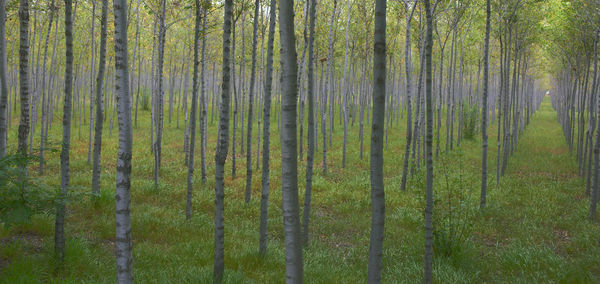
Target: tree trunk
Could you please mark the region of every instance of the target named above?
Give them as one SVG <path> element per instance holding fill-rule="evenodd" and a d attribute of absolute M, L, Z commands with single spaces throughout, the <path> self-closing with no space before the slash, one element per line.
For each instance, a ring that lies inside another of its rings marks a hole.
<path fill-rule="evenodd" d="M 65 91 L 63 109 L 63 125 L 62 148 L 60 158 L 61 186 L 59 200 L 56 211 L 55 234 L 55 253 L 60 263 L 64 262 L 65 248 L 64 225 L 66 196 L 69 183 L 69 156 L 71 132 L 71 118 L 72 96 L 73 74 L 73 45 L 72 30 L 73 26 L 72 17 L 72 0 L 65 0 L 65 32 L 66 50 L 65 85 Z"/>
<path fill-rule="evenodd" d="M 44 129 L 45 129 L 45 118 L 47 115 L 47 93 L 45 83 L 46 85 L 46 68 L 48 48 L 49 38 L 51 31 L 52 24 L 54 12 L 54 0 L 53 0 L 49 7 L 50 7 L 48 26 L 44 48 L 43 62 L 42 75 L 42 85 L 41 89 L 42 95 L 42 104 L 41 102 L 42 113 L 40 121 L 40 140 L 39 159 L 40 157 L 39 166 L 39 174 L 42 175 L 43 173 L 44 157 L 44 150 L 46 137 Z"/>
<path fill-rule="evenodd" d="M 7 69 L 7 58 L 5 33 L 6 23 L 6 0 L 0 0 L 0 159 L 6 155 L 8 125 L 8 114 L 9 106 L 8 99 L 9 95 Z"/>
<path fill-rule="evenodd" d="M 252 66 L 249 90 L 249 102 L 248 117 L 247 136 L 246 143 L 247 141 L 246 164 L 247 169 L 246 182 L 246 189 L 245 200 L 247 204 L 250 201 L 251 195 L 252 169 L 252 153 L 251 149 L 252 139 L 252 117 L 253 111 L 254 89 L 256 73 L 256 64 L 257 42 L 258 25 L 259 7 L 259 0 L 255 0 L 255 7 L 253 28 L 252 49 Z"/>
<path fill-rule="evenodd" d="M 89 165 L 92 160 L 92 137 L 94 125 L 94 99 L 95 95 L 94 90 L 94 78 L 93 78 L 95 70 L 95 31 L 96 13 L 95 15 L 96 7 L 96 0 L 91 1 L 92 7 L 91 28 L 91 44 L 90 51 L 91 55 L 90 62 L 90 82 L 89 80 L 90 88 L 90 121 L 89 125 L 88 146 L 88 151 L 87 164 Z"/>
<path fill-rule="evenodd" d="M 286 283 L 303 283 L 302 243 L 300 231 L 298 196 L 297 163 L 297 129 L 296 125 L 297 119 L 297 56 L 295 48 L 293 1 L 280 1 L 279 6 L 280 16 L 279 23 L 281 43 L 281 53 L 280 57 L 282 73 L 281 82 L 282 100 L 281 111 L 281 136 L 282 174 L 281 178 L 282 186 L 282 196 L 284 223 L 284 229 L 286 253 Z"/>
<path fill-rule="evenodd" d="M 268 230 L 268 208 L 269 186 L 269 175 L 270 171 L 269 166 L 270 160 L 270 126 L 271 98 L 273 74 L 273 50 L 276 19 L 276 0 L 271 0 L 269 12 L 269 28 L 267 44 L 266 73 L 264 89 L 263 118 L 263 137 L 262 184 L 260 217 L 259 242 L 259 253 L 264 256 L 267 252 Z"/>
<path fill-rule="evenodd" d="M 160 14 L 158 17 L 159 22 L 158 51 L 158 57 L 157 78 L 156 78 L 158 86 L 155 96 L 156 100 L 155 105 L 155 119 L 156 139 L 154 145 L 155 164 L 154 167 L 154 184 L 156 188 L 158 188 L 160 164 L 161 164 L 161 153 L 163 121 L 163 114 L 164 110 L 163 103 L 163 91 L 164 87 L 163 80 L 164 51 L 165 47 L 165 41 L 166 27 L 165 23 L 166 9 L 166 0 L 162 0 L 160 6 Z"/>
<path fill-rule="evenodd" d="M 405 61 L 406 83 L 407 105 L 407 136 L 405 148 L 403 167 L 401 182 L 401 190 L 405 191 L 406 187 L 409 161 L 410 157 L 410 148 L 412 140 L 412 120 L 411 85 L 411 65 L 410 61 L 411 57 L 410 51 L 411 45 L 410 26 L 413 14 L 417 5 L 415 3 L 412 8 L 409 16 L 408 12 L 409 8 L 409 1 L 405 1 L 405 6 L 407 11 L 406 20 L 406 27 L 405 50 Z"/>
<path fill-rule="evenodd" d="M 239 80 L 240 91 L 239 96 L 241 100 L 240 129 L 240 152 L 243 153 L 244 151 L 244 121 L 245 103 L 246 85 L 245 80 L 246 82 L 246 75 L 245 68 L 246 64 L 245 57 L 245 24 L 241 25 L 241 56 L 239 74 L 240 79 Z M 246 13 L 242 13 L 241 18 L 243 24 L 246 23 Z"/>
<path fill-rule="evenodd" d="M 348 84 L 347 80 L 348 66 L 348 60 L 349 38 L 349 32 L 351 16 L 351 11 L 352 1 L 348 0 L 347 14 L 348 13 L 346 25 L 346 31 L 345 52 L 343 86 L 343 90 L 342 94 L 343 98 L 343 102 L 344 128 L 343 148 L 342 159 L 342 168 L 345 168 L 346 160 L 346 150 L 348 127 L 348 120 L 349 114 L 348 107 Z"/>
<path fill-rule="evenodd" d="M 236 47 L 236 20 L 234 17 L 232 28 L 232 47 L 231 45 L 232 68 L 231 72 L 233 89 L 233 98 L 234 102 L 233 109 L 233 118 L 232 141 L 232 170 L 231 172 L 233 180 L 236 178 L 236 137 L 237 132 L 238 100 L 238 89 L 236 83 L 236 78 L 235 74 L 236 68 L 235 59 L 236 59 L 235 55 Z"/>
<path fill-rule="evenodd" d="M 229 134 L 230 83 L 230 78 L 231 74 L 230 63 L 231 32 L 233 0 L 225 0 L 224 12 L 223 39 L 223 58 L 222 77 L 223 75 L 218 139 L 215 160 L 215 189 L 214 242 L 214 281 L 219 283 L 223 280 L 224 266 L 224 173 L 225 161 L 227 157 Z"/>
<path fill-rule="evenodd" d="M 368 269 L 368 283 L 381 283 L 381 277 L 384 235 L 385 213 L 385 198 L 383 174 L 383 146 L 385 115 L 386 79 L 386 0 L 377 0 L 375 4 L 375 24 L 374 41 L 373 74 L 373 105 L 372 116 L 371 149 L 370 154 L 372 215 L 370 241 Z"/>
<path fill-rule="evenodd" d="M 332 73 L 334 72 L 332 66 L 334 59 L 334 29 L 336 10 L 337 4 L 337 0 L 333 0 L 333 7 L 331 19 L 330 24 L 330 29 L 328 39 L 328 47 L 327 68 L 325 76 L 325 85 L 323 89 L 322 98 L 323 96 L 322 115 L 321 120 L 323 148 L 323 175 L 327 177 L 327 117 L 329 90 L 329 84 L 333 85 L 334 83 L 332 79 L 330 83 Z M 333 104 L 333 98 L 330 102 L 330 104 Z M 330 89 L 333 91 L 333 88 Z"/>
<path fill-rule="evenodd" d="M 425 225 L 425 264 L 424 283 L 433 283 L 433 210 L 434 206 L 433 189 L 433 172 L 432 137 L 432 129 L 433 125 L 432 116 L 432 55 L 432 40 L 433 18 L 429 0 L 425 0 L 425 5 L 427 24 L 425 42 L 425 61 L 426 79 L 425 88 L 427 125 L 426 134 L 426 166 L 427 170 L 426 185 Z"/>
<path fill-rule="evenodd" d="M 108 4 L 108 0 L 102 0 L 101 32 L 101 36 L 99 60 L 98 73 L 96 81 L 96 93 L 95 97 L 96 103 L 96 116 L 97 120 L 95 126 L 95 128 L 93 162 L 92 181 L 92 193 L 95 195 L 99 195 L 100 191 L 100 175 L 101 171 L 100 167 L 102 136 L 103 118 L 102 102 L 103 92 L 102 88 L 106 63 L 106 58 L 107 24 Z"/>
<path fill-rule="evenodd" d="M 309 15 L 310 19 L 309 27 L 310 33 L 308 41 L 308 87 L 307 91 L 308 101 L 308 131 L 307 135 L 308 141 L 308 145 L 306 171 L 305 195 L 302 226 L 303 224 L 303 241 L 304 245 L 307 245 L 309 240 L 309 224 L 311 203 L 313 171 L 315 147 L 315 139 L 314 92 L 314 69 L 315 65 L 314 60 L 315 19 L 316 19 L 316 0 L 310 0 Z"/>
<path fill-rule="evenodd" d="M 189 156 L 188 163 L 187 188 L 186 216 L 186 220 L 190 220 L 192 213 L 192 202 L 193 184 L 194 162 L 194 153 L 196 132 L 196 128 L 198 93 L 199 82 L 198 81 L 199 53 L 200 28 L 202 19 L 200 0 L 195 0 L 195 23 L 194 42 L 193 47 L 194 51 L 193 74 L 192 99 L 190 123 L 189 131 L 190 133 Z"/>
<path fill-rule="evenodd" d="M 482 105 L 482 169 L 481 184 L 480 207 L 482 210 L 486 205 L 487 176 L 487 163 L 488 141 L 487 129 L 488 109 L 487 101 L 488 101 L 489 66 L 489 49 L 490 27 L 491 7 L 490 0 L 486 0 L 486 26 L 484 46 L 484 59 L 483 82 Z"/>
<path fill-rule="evenodd" d="M 18 153 L 23 156 L 27 156 L 27 140 L 29 132 L 29 82 L 29 69 L 28 71 L 29 56 L 29 0 L 20 0 L 19 5 L 20 34 L 19 55 L 19 79 L 20 101 L 20 122 L 18 132 Z"/>
<path fill-rule="evenodd" d="M 201 95 L 200 99 L 202 108 L 200 116 L 201 142 L 201 167 L 202 185 L 206 185 L 206 147 L 207 127 L 206 123 L 207 113 L 207 108 L 208 106 L 206 98 L 206 83 L 205 79 L 206 63 L 206 40 L 207 36 L 206 29 L 206 16 L 207 14 L 206 9 L 203 8 L 203 12 L 202 35 L 202 43 L 201 76 Z"/>
<path fill-rule="evenodd" d="M 115 247 L 117 270 L 117 283 L 133 283 L 132 264 L 132 249 L 131 232 L 130 205 L 131 168 L 132 148 L 131 100 L 128 88 L 129 84 L 127 44 L 127 5 L 126 0 L 114 0 L 115 46 L 115 78 L 117 94 L 118 115 L 119 125 L 119 143 L 116 174 L 116 192 L 115 196 L 116 204 L 116 238 Z"/>

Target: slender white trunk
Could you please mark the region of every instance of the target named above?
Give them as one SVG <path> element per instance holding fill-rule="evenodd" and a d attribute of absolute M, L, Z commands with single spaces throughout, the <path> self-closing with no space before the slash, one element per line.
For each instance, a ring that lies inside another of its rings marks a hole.
<path fill-rule="evenodd" d="M 223 32 L 223 51 L 222 74 L 223 78 L 222 83 L 222 88 L 217 147 L 215 157 L 215 201 L 214 230 L 214 281 L 218 283 L 222 282 L 224 271 L 224 180 L 224 168 L 227 155 L 229 139 L 229 115 L 231 86 L 230 81 L 231 72 L 230 65 L 231 32 L 233 0 L 225 0 Z"/>
<path fill-rule="evenodd" d="M 116 238 L 115 247 L 117 271 L 117 283 L 133 283 L 132 263 L 133 262 L 132 253 L 131 222 L 130 213 L 130 197 L 132 145 L 133 143 L 131 116 L 131 99 L 129 93 L 128 71 L 127 36 L 127 5 L 126 0 L 114 0 L 115 46 L 115 78 L 117 94 L 118 115 L 119 125 L 119 142 L 116 173 L 116 191 L 115 195 L 116 205 Z"/>

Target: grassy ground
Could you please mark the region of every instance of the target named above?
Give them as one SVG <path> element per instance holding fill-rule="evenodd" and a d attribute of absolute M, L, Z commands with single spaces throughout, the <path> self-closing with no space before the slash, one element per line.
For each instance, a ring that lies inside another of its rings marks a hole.
<path fill-rule="evenodd" d="M 434 277 L 437 282 L 458 283 L 488 282 L 529 283 L 551 282 L 592 283 L 600 281 L 599 226 L 587 220 L 588 199 L 584 195 L 584 183 L 577 176 L 577 164 L 569 152 L 548 97 L 525 131 L 499 185 L 495 184 L 495 143 L 490 143 L 488 207 L 483 211 L 478 210 L 481 148 L 479 139 L 464 142 L 452 153 L 442 155 L 435 161 L 436 227 L 435 264 Z M 183 130 L 166 121 L 160 186 L 155 190 L 152 179 L 153 157 L 150 152 L 149 112 L 140 112 L 140 124 L 134 131 L 132 199 L 131 205 L 134 249 L 134 279 L 141 283 L 185 282 L 203 283 L 212 281 L 214 188 L 213 172 L 216 121 L 209 127 L 208 152 L 208 185 L 200 186 L 200 169 L 195 170 L 194 217 L 186 223 L 184 215 L 186 168 L 183 163 Z M 114 190 L 117 131 L 116 121 L 112 134 L 108 136 L 108 122 L 103 143 L 102 196 L 94 203 L 88 195 L 82 195 L 68 205 L 66 233 L 68 237 L 65 267 L 58 267 L 53 258 L 53 215 L 35 215 L 31 224 L 0 230 L 0 282 L 11 283 L 64 282 L 115 282 L 114 240 Z M 350 129 L 347 168 L 341 169 L 343 127 L 336 124 L 332 147 L 328 148 L 329 173 L 324 177 L 321 172 L 321 146 L 317 154 L 313 193 L 310 244 L 304 251 L 305 280 L 310 283 L 358 283 L 366 281 L 370 223 L 369 140 L 370 127 L 365 127 L 365 157 L 359 160 L 358 122 Z M 283 282 L 285 272 L 280 183 L 280 147 L 276 121 L 272 125 L 272 158 L 268 256 L 261 258 L 258 253 L 260 171 L 254 173 L 252 201 L 244 204 L 245 158 L 238 145 L 238 177 L 231 178 L 231 155 L 227 161 L 225 209 L 226 283 Z M 416 172 L 406 192 L 400 191 L 401 169 L 405 138 L 403 125 L 391 129 L 385 157 L 386 213 L 386 235 L 384 249 L 384 282 L 422 282 L 424 243 L 424 182 L 422 170 Z M 87 165 L 87 124 L 79 140 L 75 126 L 71 159 L 73 192 L 90 192 L 91 166 Z M 44 181 L 58 186 L 59 153 L 51 153 Z M 59 142 L 61 128 L 56 121 L 50 138 Z M 305 162 L 301 164 L 300 193 L 303 197 Z M 12 127 L 9 143 L 16 144 L 16 127 Z M 490 141 L 496 142 L 495 127 L 490 127 Z"/>

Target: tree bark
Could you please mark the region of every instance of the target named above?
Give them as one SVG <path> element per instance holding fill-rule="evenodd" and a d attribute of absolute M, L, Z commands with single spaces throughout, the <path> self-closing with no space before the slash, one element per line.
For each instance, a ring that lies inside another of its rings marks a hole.
<path fill-rule="evenodd" d="M 186 218 L 186 220 L 190 220 L 192 213 L 193 176 L 194 170 L 194 154 L 196 131 L 197 108 L 198 96 L 198 89 L 199 85 L 198 78 L 199 57 L 199 46 L 201 21 L 202 21 L 201 7 L 200 0 L 195 0 L 195 28 L 193 46 L 194 51 L 193 74 L 192 99 L 190 123 L 189 130 L 190 134 L 189 155 L 188 164 L 187 187 Z"/>
<path fill-rule="evenodd" d="M 164 86 L 163 81 L 163 73 L 164 57 L 165 41 L 166 27 L 165 23 L 166 9 L 166 0 L 162 0 L 160 3 L 160 14 L 158 17 L 159 32 L 158 41 L 158 47 L 157 78 L 156 78 L 158 86 L 155 96 L 156 100 L 155 105 L 155 119 L 156 139 L 154 143 L 154 153 L 155 157 L 154 174 L 154 184 L 157 189 L 159 180 L 159 173 L 161 161 L 161 155 L 163 120 L 163 113 L 164 111 L 163 100 L 164 102 L 163 93 Z"/>
<path fill-rule="evenodd" d="M 206 147 L 207 127 L 206 123 L 207 117 L 207 109 L 208 105 L 206 97 L 206 83 L 205 79 L 206 63 L 206 40 L 207 36 L 206 29 L 206 17 L 207 13 L 205 8 L 203 8 L 203 12 L 202 35 L 202 48 L 201 71 L 201 97 L 200 95 L 201 107 L 202 107 L 200 116 L 201 142 L 201 167 L 202 185 L 206 185 Z"/>
<path fill-rule="evenodd" d="M 99 60 L 98 73 L 96 81 L 96 92 L 95 96 L 96 112 L 96 118 L 94 142 L 92 180 L 92 193 L 95 195 L 99 195 L 100 191 L 100 177 L 101 171 L 100 167 L 101 159 L 101 151 L 103 122 L 102 117 L 103 117 L 102 102 L 103 92 L 102 88 L 106 63 L 106 54 L 107 28 L 108 0 L 102 0 L 101 32 L 101 36 Z"/>
<path fill-rule="evenodd" d="M 330 24 L 330 29 L 328 39 L 328 47 L 327 68 L 325 76 L 325 84 L 322 95 L 323 99 L 321 122 L 322 131 L 323 151 L 323 175 L 327 177 L 327 120 L 328 116 L 327 113 L 328 106 L 329 88 L 329 84 L 333 85 L 334 83 L 332 79 L 330 83 L 332 73 L 334 72 L 332 66 L 334 59 L 334 31 L 336 10 L 337 4 L 337 0 L 333 0 L 333 7 L 331 19 Z M 332 99 L 329 103 L 332 104 L 334 103 Z M 330 89 L 333 91 L 333 88 Z"/>
<path fill-rule="evenodd" d="M 427 119 L 426 140 L 426 166 L 427 170 L 426 185 L 425 225 L 425 266 L 424 283 L 433 283 L 433 210 L 434 206 L 433 191 L 433 166 L 432 143 L 432 129 L 433 125 L 432 116 L 432 42 L 433 18 L 429 0 L 425 0 L 426 19 L 427 23 L 425 42 L 425 65 L 426 77 L 425 90 Z"/>
<path fill-rule="evenodd" d="M 252 141 L 252 118 L 253 112 L 254 90 L 255 80 L 256 74 L 257 40 L 258 27 L 259 5 L 259 0 L 255 0 L 255 7 L 253 28 L 252 49 L 252 66 L 249 90 L 249 98 L 248 121 L 247 132 L 246 165 L 247 169 L 246 182 L 246 187 L 245 202 L 248 203 L 251 197 L 252 169 L 252 153 L 251 149 Z"/>
<path fill-rule="evenodd" d="M 94 126 L 94 99 L 95 95 L 94 90 L 94 77 L 93 79 L 95 68 L 95 31 L 96 13 L 96 0 L 91 1 L 92 7 L 91 28 L 91 44 L 90 51 L 91 55 L 90 62 L 90 82 L 89 80 L 90 88 L 90 121 L 89 126 L 88 145 L 88 149 L 87 164 L 89 165 L 92 160 L 92 141 Z"/>
<path fill-rule="evenodd" d="M 66 196 L 69 183 L 69 156 L 71 132 L 71 118 L 72 96 L 73 74 L 73 46 L 72 29 L 73 25 L 72 18 L 72 0 L 65 0 L 65 38 L 66 46 L 65 89 L 63 109 L 63 124 L 62 147 L 60 158 L 61 186 L 59 201 L 57 207 L 55 226 L 55 253 L 60 263 L 64 262 L 65 248 L 64 225 Z"/>
<path fill-rule="evenodd" d="M 224 266 L 224 169 L 227 156 L 229 137 L 229 119 L 230 97 L 230 78 L 231 74 L 230 61 L 231 32 L 233 0 L 225 0 L 224 12 L 223 37 L 223 56 L 222 77 L 223 75 L 221 100 L 217 147 L 215 158 L 215 196 L 214 235 L 215 239 L 214 250 L 214 281 L 219 283 L 223 280 Z"/>
<path fill-rule="evenodd" d="M 368 269 L 368 283 L 381 283 L 382 258 L 383 254 L 384 231 L 385 217 L 385 196 L 383 174 L 383 147 L 385 111 L 386 83 L 386 0 L 377 0 L 375 4 L 375 20 L 373 70 L 373 105 L 372 116 L 371 149 L 370 154 L 372 215 Z"/>
<path fill-rule="evenodd" d="M 49 7 L 50 13 L 49 11 L 48 28 L 44 48 L 43 62 L 42 75 L 42 85 L 41 89 L 42 95 L 42 101 L 41 103 L 42 113 L 40 121 L 40 132 L 39 167 L 39 174 L 42 175 L 43 174 L 44 156 L 44 150 L 46 137 L 45 128 L 45 118 L 47 115 L 47 102 L 46 78 L 46 68 L 48 48 L 49 38 L 51 31 L 52 24 L 54 12 L 54 0 L 53 0 Z"/>
<path fill-rule="evenodd" d="M 262 175 L 261 210 L 260 216 L 259 243 L 259 253 L 264 256 L 267 252 L 268 232 L 267 234 L 268 216 L 269 179 L 269 175 L 270 171 L 269 167 L 270 161 L 270 125 L 271 99 L 273 72 L 273 50 L 276 19 L 276 0 L 271 0 L 269 12 L 269 28 L 267 44 L 266 73 L 264 89 L 263 118 L 264 122 L 263 129 L 263 144 Z"/>
<path fill-rule="evenodd" d="M 308 141 L 305 190 L 305 195 L 302 226 L 304 227 L 302 232 L 304 245 L 307 245 L 309 240 L 309 225 L 311 204 L 312 186 L 313 171 L 315 147 L 315 136 L 314 93 L 314 81 L 315 75 L 314 69 L 315 65 L 314 60 L 315 19 L 316 19 L 316 0 L 309 0 L 310 2 L 309 14 L 310 20 L 309 27 L 310 33 L 308 41 L 308 86 L 307 90 L 308 102 L 308 131 L 307 135 Z"/>
<path fill-rule="evenodd" d="M 413 14 L 417 5 L 415 2 L 409 16 L 408 9 L 409 11 L 409 1 L 405 0 L 405 6 L 407 11 L 406 20 L 406 27 L 405 50 L 405 71 L 406 75 L 407 113 L 407 136 L 405 148 L 403 167 L 401 182 L 401 190 L 405 191 L 406 187 L 409 161 L 410 157 L 410 150 L 412 139 L 412 113 L 411 90 L 411 65 L 410 61 L 411 57 L 410 51 L 411 45 L 411 38 L 410 34 L 411 30 L 411 23 Z"/>
<path fill-rule="evenodd" d="M 345 52 L 343 86 L 343 90 L 342 94 L 343 98 L 343 102 L 344 128 L 343 149 L 342 158 L 342 168 L 345 168 L 346 160 L 346 150 L 348 127 L 348 120 L 349 114 L 348 107 L 348 88 L 347 84 L 348 62 L 349 38 L 349 30 L 350 26 L 351 14 L 352 1 L 348 0 L 347 14 L 348 13 L 346 25 L 346 30 L 345 37 L 346 35 L 345 48 Z"/>
<path fill-rule="evenodd" d="M 482 169 L 481 184 L 480 207 L 482 209 L 486 206 L 487 174 L 487 163 L 488 141 L 487 129 L 488 109 L 487 101 L 488 101 L 489 68 L 489 48 L 491 8 L 490 0 L 486 0 L 486 25 L 484 45 L 484 62 L 483 79 L 482 102 Z"/>
<path fill-rule="evenodd" d="M 117 269 L 117 283 L 133 283 L 132 264 L 132 252 L 131 229 L 130 206 L 131 164 L 133 139 L 132 134 L 131 111 L 131 100 L 129 92 L 128 56 L 127 39 L 127 4 L 126 0 L 114 0 L 113 5 L 114 10 L 115 36 L 115 84 L 116 82 L 119 128 L 119 144 L 117 160 L 116 179 L 116 192 L 115 196 L 116 204 L 116 237 L 115 248 Z"/>
<path fill-rule="evenodd" d="M 8 123 L 8 115 L 9 105 L 8 101 L 9 93 L 8 85 L 6 41 L 6 34 L 5 30 L 6 26 L 6 0 L 0 0 L 0 158 L 3 158 L 6 154 L 7 141 Z"/>
<path fill-rule="evenodd" d="M 297 163 L 297 91 L 297 56 L 295 46 L 293 1 L 280 1 L 279 6 L 280 15 L 279 26 L 281 42 L 281 53 L 280 58 L 282 71 L 281 86 L 282 103 L 281 108 L 281 135 L 282 195 L 286 257 L 286 283 L 303 283 L 302 243 L 300 231 L 298 196 Z"/>
<path fill-rule="evenodd" d="M 29 104 L 30 106 L 29 97 L 29 72 L 28 68 L 29 58 L 29 0 L 20 0 L 19 5 L 20 36 L 19 53 L 19 79 L 20 101 L 20 122 L 18 132 L 18 153 L 23 156 L 27 156 L 27 140 L 29 133 Z"/>

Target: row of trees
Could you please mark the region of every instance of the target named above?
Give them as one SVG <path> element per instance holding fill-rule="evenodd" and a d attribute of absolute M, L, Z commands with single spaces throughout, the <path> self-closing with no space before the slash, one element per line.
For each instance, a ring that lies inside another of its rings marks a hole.
<path fill-rule="evenodd" d="M 132 282 L 131 225 L 129 210 L 129 192 L 131 176 L 132 128 L 137 125 L 138 107 L 144 108 L 144 100 L 150 100 L 151 133 L 155 186 L 159 185 L 165 108 L 170 122 L 175 105 L 177 126 L 180 112 L 184 118 L 185 135 L 181 144 L 186 153 L 187 179 L 186 219 L 192 216 L 196 138 L 199 127 L 202 183 L 207 181 L 207 136 L 218 136 L 215 155 L 215 281 L 221 281 L 224 271 L 224 209 L 225 163 L 229 156 L 232 163 L 231 176 L 236 176 L 236 144 L 246 156 L 246 202 L 252 198 L 253 130 L 257 124 L 256 167 L 262 157 L 261 216 L 259 251 L 264 255 L 267 251 L 267 232 L 271 120 L 271 109 L 281 135 L 283 208 L 286 251 L 286 277 L 289 282 L 302 282 L 302 245 L 308 244 L 312 183 L 315 153 L 321 146 L 323 176 L 328 172 L 327 146 L 331 147 L 335 127 L 344 127 L 342 168 L 346 166 L 348 131 L 358 117 L 360 154 L 363 158 L 364 123 L 371 123 L 371 163 L 372 223 L 369 259 L 369 282 L 381 282 L 385 212 L 385 195 L 383 177 L 383 153 L 389 131 L 402 127 L 400 123 L 406 115 L 406 141 L 401 188 L 405 190 L 409 177 L 425 164 L 426 168 L 425 253 L 425 281 L 431 283 L 433 266 L 433 159 L 457 147 L 471 135 L 464 126 L 470 108 L 482 122 L 482 163 L 481 208 L 486 204 L 487 176 L 488 114 L 497 126 L 496 184 L 504 173 L 519 138 L 542 100 L 535 78 L 537 72 L 534 62 L 541 18 L 531 17 L 536 3 L 519 0 L 486 2 L 484 12 L 477 1 L 376 1 L 375 6 L 365 1 L 347 1 L 344 6 L 334 2 L 300 1 L 295 5 L 290 1 L 254 1 L 224 1 L 222 7 L 208 1 L 113 1 L 114 37 L 109 39 L 108 0 L 101 1 L 99 54 L 95 48 L 96 1 L 65 1 L 64 5 L 19 0 L 19 66 L 13 61 L 0 63 L 0 151 L 5 154 L 11 117 L 19 104 L 18 152 L 24 155 L 34 153 L 33 139 L 38 123 L 40 135 L 40 175 L 44 168 L 43 152 L 55 113 L 62 101 L 63 129 L 61 160 L 61 196 L 66 195 L 69 184 L 69 152 L 72 126 L 89 124 L 88 161 L 93 163 L 92 193 L 99 194 L 101 138 L 105 120 L 109 121 L 109 136 L 115 112 L 118 118 L 119 140 L 116 185 L 116 245 L 118 281 L 125 283 Z M 304 161 L 303 143 L 306 112 L 307 116 L 306 186 L 302 225 L 298 197 L 298 163 Z M 64 201 L 57 208 L 56 241 L 57 255 L 64 256 Z M 65 58 L 56 53 L 63 45 L 62 35 L 58 34 L 60 9 L 64 9 Z M 337 34 L 342 12 L 346 15 L 344 45 L 337 44 Z M 73 44 L 73 28 L 76 34 L 91 31 L 89 43 Z M 218 109 L 218 133 L 207 133 L 207 125 Z M 0 45 L 0 55 L 12 59 L 6 45 L 9 36 L 4 35 Z M 303 26 L 303 40 L 296 41 L 296 25 Z M 275 41 L 276 13 L 279 8 L 279 40 Z M 189 26 L 194 19 L 194 36 L 177 26 Z M 247 65 L 245 43 L 251 41 L 250 61 Z M 238 118 L 242 120 L 240 141 L 236 141 Z M 29 22 L 31 6 L 36 6 L 33 26 Z M 192 72 L 190 107 L 188 96 L 190 68 Z M 245 25 L 252 25 L 252 36 L 245 36 Z M 475 27 L 486 26 L 483 40 Z M 396 36 L 387 41 L 387 34 L 399 34 L 403 31 L 405 38 Z M 53 41 L 53 52 L 48 61 L 48 46 Z M 264 112 L 254 118 L 254 105 Z M 133 49 L 127 44 L 131 34 L 134 40 Z M 241 54 L 236 55 L 236 42 L 241 45 Z M 337 59 L 342 45 L 344 61 Z M 54 75 L 64 67 L 65 77 Z M 396 16 L 397 22 L 385 20 L 390 15 Z M 280 60 L 279 66 L 272 64 L 277 54 Z M 111 42 L 114 46 L 113 54 L 106 48 Z M 223 38 L 221 46 L 212 39 Z M 187 63 L 193 50 L 193 64 Z M 16 46 L 16 42 L 8 41 L 8 47 Z M 352 25 L 352 18 L 363 25 Z M 450 55 L 444 54 L 448 43 Z M 168 91 L 168 107 L 164 104 Z M 64 84 L 64 93 L 57 91 Z"/>
<path fill-rule="evenodd" d="M 126 26 L 126 2 L 117 0 L 114 3 L 115 27 L 115 76 L 119 114 L 119 153 L 117 158 L 116 219 L 116 236 L 117 280 L 121 283 L 132 283 L 131 268 L 132 264 L 131 249 L 131 227 L 129 207 L 129 199 L 132 145 L 132 133 L 130 97 L 128 87 L 127 40 Z M 73 97 L 74 58 L 73 47 L 73 5 L 72 0 L 64 0 L 65 67 L 63 103 L 63 118 L 62 145 L 60 157 L 60 190 L 57 203 L 55 229 L 55 251 L 59 262 L 63 262 L 65 253 L 65 237 L 64 233 L 65 217 L 65 199 L 69 186 L 69 167 Z M 19 18 L 19 82 L 20 120 L 18 132 L 18 147 L 17 154 L 21 156 L 28 156 L 27 141 L 29 135 L 30 123 L 29 103 L 30 99 L 29 88 L 29 35 L 30 5 L 28 0 L 21 0 L 19 4 L 18 12 Z M 0 158 L 6 155 L 8 115 L 8 81 L 6 69 L 6 36 L 5 32 L 6 2 L 2 0 L 0 4 L 0 33 L 2 37 L 0 47 L 0 80 L 3 87 L 0 99 L 1 113 L 1 123 L 0 136 L 2 140 Z M 103 0 L 103 5 L 101 57 L 101 64 L 99 75 L 100 87 L 102 80 L 103 60 L 106 44 L 107 0 Z M 45 113 L 49 110 L 46 99 L 46 90 L 44 86 L 46 80 L 45 73 L 42 82 L 42 110 L 41 125 L 42 141 L 47 130 L 44 126 Z M 52 18 L 56 10 L 53 1 L 50 8 L 48 36 L 52 25 Z M 44 53 L 44 68 L 46 64 L 47 44 Z M 40 152 L 40 158 L 43 159 L 43 143 Z M 28 167 L 24 162 L 21 167 Z M 42 163 L 39 171 L 43 170 Z M 97 94 L 102 95 L 100 89 Z"/>
<path fill-rule="evenodd" d="M 598 14 L 600 7 L 598 3 L 591 1 L 575 1 L 570 5 L 558 5 L 553 12 L 562 12 L 564 16 L 556 18 L 553 24 L 556 28 L 551 35 L 555 45 L 549 48 L 549 52 L 558 60 L 553 68 L 553 80 L 555 91 L 552 97 L 552 103 L 558 114 L 558 120 L 562 127 L 564 136 L 569 147 L 569 151 L 574 154 L 578 162 L 579 174 L 585 181 L 585 196 L 590 198 L 589 216 L 590 220 L 596 220 L 596 209 L 599 197 L 600 187 L 600 132 L 597 128 L 599 108 L 598 91 L 599 82 L 598 61 L 598 43 L 600 31 L 600 18 Z"/>

